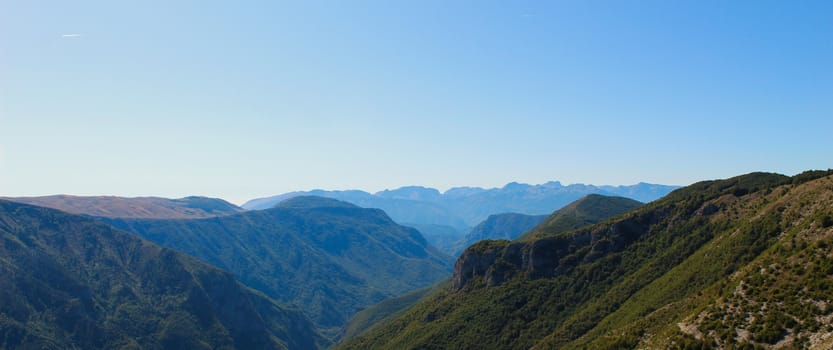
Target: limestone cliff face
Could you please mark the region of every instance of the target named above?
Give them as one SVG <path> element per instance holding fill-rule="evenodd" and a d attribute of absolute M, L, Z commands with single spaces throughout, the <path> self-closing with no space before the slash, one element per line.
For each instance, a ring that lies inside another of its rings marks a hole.
<path fill-rule="evenodd" d="M 524 273 L 533 278 L 552 276 L 556 273 L 561 252 L 565 251 L 567 246 L 562 239 L 543 239 L 532 242 L 512 243 L 505 241 L 482 241 L 467 249 L 456 262 L 452 282 L 454 289 L 461 289 L 477 276 L 483 278 L 486 286 L 496 286 L 520 273 Z"/>
<path fill-rule="evenodd" d="M 521 273 L 530 279 L 558 276 L 571 267 L 583 262 L 592 262 L 612 252 L 622 251 L 629 245 L 648 233 L 650 226 L 667 217 L 667 212 L 661 210 L 636 215 L 614 223 L 598 225 L 564 235 L 559 235 L 521 242 L 510 242 L 505 240 L 495 241 L 487 240 L 476 243 L 467 249 L 456 262 L 452 282 L 454 288 L 460 290 L 477 277 L 482 278 L 487 287 L 496 286 Z"/>

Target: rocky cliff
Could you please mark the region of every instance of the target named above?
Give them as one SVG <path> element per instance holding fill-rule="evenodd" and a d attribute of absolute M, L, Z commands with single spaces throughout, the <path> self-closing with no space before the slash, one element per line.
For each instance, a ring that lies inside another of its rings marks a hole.
<path fill-rule="evenodd" d="M 512 242 L 504 240 L 486 240 L 469 247 L 456 262 L 452 281 L 454 289 L 461 289 L 477 277 L 481 277 L 487 286 L 494 286 L 518 274 L 525 274 L 529 279 L 558 276 L 562 271 L 579 263 L 589 263 L 611 252 L 619 252 L 649 232 L 651 226 L 665 219 L 670 212 L 659 210 L 636 213 L 622 220 L 609 224 L 595 226 L 566 235 L 552 236 L 525 242 Z"/>

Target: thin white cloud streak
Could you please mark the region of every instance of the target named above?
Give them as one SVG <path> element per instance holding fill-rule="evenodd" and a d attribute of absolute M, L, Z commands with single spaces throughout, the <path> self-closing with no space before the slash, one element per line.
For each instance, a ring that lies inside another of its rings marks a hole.
<path fill-rule="evenodd" d="M 81 37 L 83 35 L 79 34 L 63 34 L 62 37 L 67 38 Z"/>

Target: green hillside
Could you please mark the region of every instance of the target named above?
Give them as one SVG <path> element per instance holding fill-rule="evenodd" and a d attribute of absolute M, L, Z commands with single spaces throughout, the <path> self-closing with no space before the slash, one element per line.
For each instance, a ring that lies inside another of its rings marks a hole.
<path fill-rule="evenodd" d="M 433 285 L 423 288 L 395 297 L 387 299 L 379 303 L 365 309 L 356 314 L 347 324 L 344 328 L 341 339 L 350 339 L 395 317 L 402 312 L 426 297 L 434 293 L 449 283 L 449 279 L 445 279 Z"/>
<path fill-rule="evenodd" d="M 492 215 L 485 221 L 476 227 L 466 238 L 471 242 L 476 242 L 490 238 L 498 238 L 513 239 L 526 230 L 545 220 L 550 225 L 542 225 L 548 234 L 565 232 L 585 226 L 592 222 L 599 222 L 609 218 L 614 215 L 620 214 L 640 206 L 641 203 L 625 198 L 596 195 L 589 195 L 572 203 L 548 216 L 532 216 L 512 213 Z M 364 310 L 354 316 L 345 328 L 344 339 L 350 339 L 380 324 L 384 323 L 451 282 L 443 281 L 433 286 L 415 291 L 402 296 L 391 298 Z"/>
<path fill-rule="evenodd" d="M 543 215 L 529 215 L 514 213 L 492 214 L 485 220 L 476 226 L 464 237 L 454 244 L 454 256 L 459 256 L 469 246 L 479 241 L 487 239 L 503 239 L 512 240 L 531 229 L 547 218 L 549 216 Z"/>
<path fill-rule="evenodd" d="M 449 275 L 453 264 L 451 258 L 437 251 L 414 229 L 397 225 L 382 210 L 361 208 L 344 202 L 316 197 L 296 197 L 267 210 L 251 211 L 235 215 L 205 219 L 187 220 L 108 220 L 114 226 L 133 232 L 162 245 L 171 247 L 234 273 L 242 282 L 281 302 L 293 303 L 301 307 L 315 323 L 333 337 L 353 314 L 384 299 L 432 284 Z"/>
<path fill-rule="evenodd" d="M 299 311 L 286 308 L 236 282 L 230 274 L 175 252 L 93 220 L 49 209 L 0 200 L 0 349 L 315 349 L 326 345 L 325 340 L 315 332 L 312 323 Z"/>
<path fill-rule="evenodd" d="M 605 196 L 596 194 L 591 194 L 573 202 L 566 206 L 554 212 L 545 219 L 533 230 L 522 235 L 519 239 L 523 240 L 536 237 L 565 232 L 583 227 L 589 225 L 599 223 L 610 218 L 636 209 L 644 204 L 628 198 L 620 197 Z"/>
<path fill-rule="evenodd" d="M 457 261 L 452 283 L 395 318 L 339 347 L 347 349 L 484 349 L 574 348 L 603 349 L 642 348 L 767 348 L 772 346 L 827 349 L 833 341 L 833 307 L 828 307 L 833 291 L 833 241 L 833 176 L 828 172 L 808 172 L 792 178 L 776 174 L 754 173 L 725 180 L 696 183 L 615 219 L 570 232 L 547 234 L 548 227 L 541 225 L 539 234 L 521 242 L 483 241 L 469 248 Z"/>

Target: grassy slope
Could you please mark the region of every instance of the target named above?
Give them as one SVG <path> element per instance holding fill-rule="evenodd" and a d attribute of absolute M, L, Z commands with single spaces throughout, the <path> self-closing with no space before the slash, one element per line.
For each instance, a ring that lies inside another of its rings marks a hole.
<path fill-rule="evenodd" d="M 397 297 L 387 299 L 356 314 L 348 323 L 345 327 L 341 338 L 344 340 L 350 339 L 375 327 L 377 327 L 396 317 L 401 313 L 421 300 L 435 293 L 450 282 L 446 279 L 431 286 L 416 290 Z"/>
<path fill-rule="evenodd" d="M 744 222 L 739 229 L 719 236 L 651 285 L 637 293 L 584 337 L 570 345 L 576 348 L 614 348 L 623 344 L 653 347 L 673 347 L 698 346 L 730 348 L 779 346 L 802 348 L 817 346 L 823 347 L 833 339 L 832 308 L 827 307 L 833 293 L 833 255 L 830 247 L 833 239 L 833 176 L 804 183 L 785 186 L 758 194 L 744 203 L 737 203 L 715 215 L 715 219 L 725 216 Z M 742 266 L 737 263 L 739 253 L 750 249 L 761 254 L 741 256 L 740 261 L 750 261 Z M 548 338 L 540 348 L 548 348 L 554 343 Z M 699 281 L 697 289 L 690 286 L 691 281 Z M 658 304 L 662 309 L 654 311 Z"/>
<path fill-rule="evenodd" d="M 616 216 L 629 212 L 638 208 L 644 204 L 634 200 L 622 197 L 615 197 L 591 194 L 573 202 L 551 214 L 533 229 L 521 236 L 518 240 L 527 240 L 532 238 L 561 233 L 580 228 L 588 225 L 595 224 Z"/>
<path fill-rule="evenodd" d="M 725 292 L 727 287 L 720 288 L 729 276 L 769 253 L 788 225 L 801 221 L 799 217 L 781 217 L 764 209 L 768 203 L 778 200 L 794 187 L 813 193 L 829 191 L 815 186 L 829 178 L 800 185 L 786 185 L 806 180 L 807 176 L 799 176 L 793 179 L 775 174 L 755 173 L 727 180 L 698 183 L 615 220 L 570 233 L 531 240 L 527 246 L 543 242 L 557 242 L 563 248 L 553 259 L 558 260 L 559 272 L 555 277 L 531 278 L 522 272 L 500 285 L 486 288 L 482 278 L 476 277 L 459 291 L 447 288 L 424 301 L 389 323 L 342 346 L 346 348 L 504 348 L 525 349 L 536 345 L 541 348 L 566 347 L 632 347 L 641 342 L 651 345 L 674 336 L 673 331 L 657 329 L 673 323 L 688 312 L 708 304 L 702 300 L 686 301 L 694 296 Z M 796 198 L 786 197 L 786 201 L 809 218 L 833 207 L 833 203 L 824 203 L 809 210 L 809 205 Z M 473 249 L 491 250 L 509 249 L 509 242 L 493 242 Z M 650 338 L 654 331 L 669 337 Z M 491 268 L 502 268 L 500 257 Z M 680 336 L 679 346 L 687 338 Z"/>

